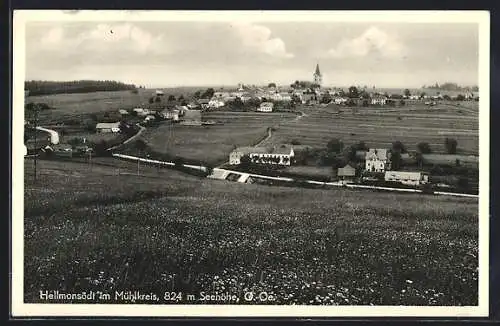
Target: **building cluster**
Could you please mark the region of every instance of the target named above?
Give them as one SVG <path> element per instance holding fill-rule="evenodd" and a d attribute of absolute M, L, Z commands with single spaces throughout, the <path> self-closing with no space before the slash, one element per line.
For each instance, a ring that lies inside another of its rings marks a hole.
<path fill-rule="evenodd" d="M 378 173 L 384 175 L 384 181 L 400 183 L 406 185 L 411 185 L 415 186 L 422 185 L 429 183 L 429 176 L 427 173 L 419 171 L 412 172 L 404 171 L 397 171 L 391 170 L 391 152 L 387 149 L 377 149 L 371 148 L 365 154 L 365 162 L 364 171 L 371 173 Z M 349 164 L 344 167 L 337 170 L 337 176 L 346 182 L 354 180 L 356 177 L 356 169 Z"/>

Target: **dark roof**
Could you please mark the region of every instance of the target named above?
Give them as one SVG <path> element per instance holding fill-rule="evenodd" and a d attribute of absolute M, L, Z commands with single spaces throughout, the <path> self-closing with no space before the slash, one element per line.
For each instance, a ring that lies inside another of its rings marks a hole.
<path fill-rule="evenodd" d="M 198 103 L 201 104 L 208 104 L 210 100 L 208 99 L 198 99 Z"/>
<path fill-rule="evenodd" d="M 319 64 L 317 64 L 315 72 L 315 75 L 321 75 L 319 67 Z"/>
<path fill-rule="evenodd" d="M 337 174 L 339 176 L 355 176 L 355 172 L 356 172 L 355 168 L 348 164 L 349 165 L 344 166 L 343 168 L 339 168 Z"/>

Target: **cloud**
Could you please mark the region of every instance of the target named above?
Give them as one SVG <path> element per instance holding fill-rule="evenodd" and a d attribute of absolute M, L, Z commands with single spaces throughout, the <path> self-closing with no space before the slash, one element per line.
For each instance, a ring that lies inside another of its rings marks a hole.
<path fill-rule="evenodd" d="M 287 52 L 284 41 L 280 38 L 271 38 L 272 31 L 267 26 L 239 22 L 232 24 L 239 38 L 245 47 L 267 54 L 274 57 L 287 58 L 291 58 L 295 56 L 291 53 Z"/>
<path fill-rule="evenodd" d="M 336 58 L 353 57 L 364 57 L 376 53 L 388 58 L 394 58 L 403 56 L 405 53 L 405 48 L 403 44 L 393 36 L 378 28 L 372 26 L 366 30 L 358 37 L 351 39 L 342 39 L 337 46 L 328 50 L 327 55 L 328 56 Z"/>
<path fill-rule="evenodd" d="M 61 51 L 76 52 L 100 53 L 105 52 L 111 54 L 126 51 L 130 53 L 164 53 L 168 48 L 163 40 L 163 35 L 155 35 L 130 23 L 109 24 L 101 23 L 92 28 L 81 31 L 75 35 L 66 35 L 61 27 L 53 27 L 41 38 L 40 43 L 43 50 Z"/>
<path fill-rule="evenodd" d="M 51 28 L 45 35 L 44 34 L 40 41 L 42 45 L 49 46 L 55 45 L 60 43 L 63 39 L 64 33 L 63 29 L 60 27 L 53 27 L 55 28 Z"/>

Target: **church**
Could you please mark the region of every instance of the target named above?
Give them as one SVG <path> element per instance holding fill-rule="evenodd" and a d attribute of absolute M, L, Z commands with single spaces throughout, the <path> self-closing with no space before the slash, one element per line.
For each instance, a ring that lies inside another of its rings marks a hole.
<path fill-rule="evenodd" d="M 317 64 L 315 71 L 313 75 L 313 83 L 318 85 L 321 86 L 322 82 L 322 76 L 319 68 L 319 64 Z"/>

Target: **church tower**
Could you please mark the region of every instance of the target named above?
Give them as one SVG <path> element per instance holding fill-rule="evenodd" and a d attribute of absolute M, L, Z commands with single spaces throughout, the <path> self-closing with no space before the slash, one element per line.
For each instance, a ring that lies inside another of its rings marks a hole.
<path fill-rule="evenodd" d="M 322 81 L 322 76 L 320 72 L 319 65 L 320 64 L 317 64 L 316 69 L 313 75 L 313 80 L 315 84 L 321 85 Z"/>

